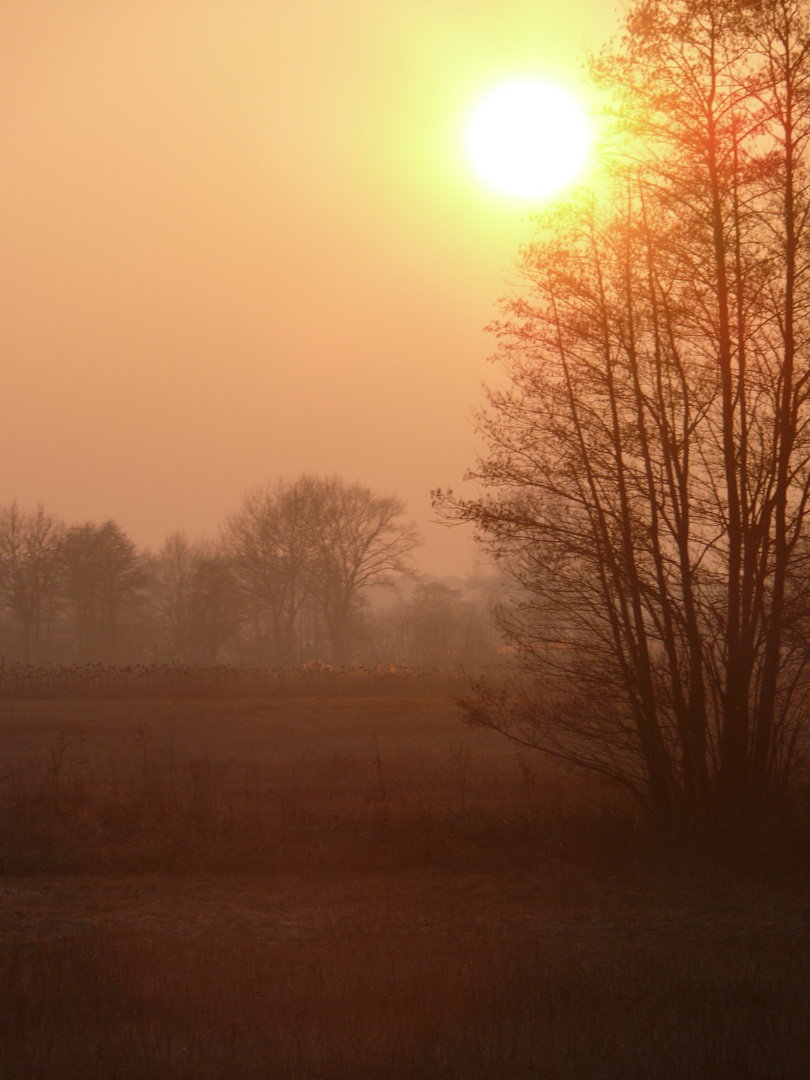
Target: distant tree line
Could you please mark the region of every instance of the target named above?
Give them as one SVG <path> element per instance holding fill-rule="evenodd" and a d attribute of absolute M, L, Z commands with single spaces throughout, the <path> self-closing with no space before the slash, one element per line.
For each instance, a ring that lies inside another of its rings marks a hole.
<path fill-rule="evenodd" d="M 193 540 L 181 531 L 170 536 L 157 553 L 141 550 L 115 521 L 68 525 L 39 507 L 31 512 L 14 503 L 0 507 L 0 655 L 6 663 L 99 663 L 178 662 L 193 664 L 287 665 L 312 660 L 341 664 L 393 661 L 446 666 L 459 663 L 475 667 L 490 661 L 500 643 L 490 621 L 484 591 L 463 593 L 439 582 L 420 580 L 409 558 L 422 541 L 401 500 L 334 477 L 303 476 L 294 481 L 278 481 L 246 493 L 238 510 L 224 518 L 216 539 Z M 385 586 L 391 598 L 380 604 Z"/>

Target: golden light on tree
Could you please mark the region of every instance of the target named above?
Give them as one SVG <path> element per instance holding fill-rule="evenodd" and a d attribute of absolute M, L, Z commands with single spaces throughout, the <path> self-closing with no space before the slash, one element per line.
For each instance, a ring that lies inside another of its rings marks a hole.
<path fill-rule="evenodd" d="M 520 197 L 540 197 L 552 194 L 572 181 L 585 162 L 589 141 L 588 127 L 583 110 L 571 96 L 558 87 L 528 80 L 504 85 L 489 95 L 475 112 L 468 130 L 468 147 L 475 168 L 484 181 L 507 194 Z"/>
<path fill-rule="evenodd" d="M 636 0 L 625 19 L 625 34 L 592 62 L 592 77 L 607 103 L 605 149 L 599 153 L 597 198 L 565 200 L 537 217 L 538 235 L 520 254 L 524 287 L 505 297 L 495 330 L 508 385 L 491 390 L 478 424 L 489 448 L 470 475 L 487 491 L 468 501 L 439 493 L 436 500 L 455 521 L 469 522 L 506 572 L 500 622 L 518 658 L 515 682 L 507 692 L 484 684 L 466 705 L 470 719 L 625 788 L 658 824 L 690 834 L 763 837 L 782 828 L 806 798 L 810 737 L 810 278 L 807 257 L 810 221 L 810 59 L 807 0 L 775 0 L 766 4 L 718 4 L 711 0 Z M 506 108 L 500 114 L 516 135 L 526 131 Z M 485 116 L 495 138 L 496 102 Z"/>

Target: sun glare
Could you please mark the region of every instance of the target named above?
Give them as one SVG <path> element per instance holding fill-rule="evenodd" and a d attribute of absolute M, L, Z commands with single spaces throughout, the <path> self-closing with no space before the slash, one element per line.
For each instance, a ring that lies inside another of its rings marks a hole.
<path fill-rule="evenodd" d="M 583 110 L 565 91 L 553 86 L 533 81 L 522 81 L 505 85 L 491 93 L 474 114 L 468 130 L 468 146 L 474 166 L 484 181 L 507 194 L 520 197 L 535 197 L 553 194 L 572 180 L 583 164 L 588 150 L 589 134 Z"/>

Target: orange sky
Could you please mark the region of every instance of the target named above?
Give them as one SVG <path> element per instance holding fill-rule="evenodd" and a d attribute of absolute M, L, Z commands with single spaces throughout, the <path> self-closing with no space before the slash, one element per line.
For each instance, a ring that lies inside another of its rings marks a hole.
<path fill-rule="evenodd" d="M 69 521 L 115 519 L 140 543 L 156 547 L 174 530 L 211 535 L 248 487 L 274 477 L 333 473 L 403 497 L 429 539 L 418 559 L 423 570 L 443 574 L 470 570 L 473 548 L 458 532 L 430 524 L 429 489 L 459 486 L 476 450 L 471 421 L 494 342 L 481 331 L 505 285 L 519 243 L 530 236 L 521 205 L 485 189 L 467 165 L 463 131 L 471 111 L 489 89 L 513 78 L 538 76 L 578 91 L 582 49 L 597 46 L 616 28 L 615 0 L 328 0 L 0 0 L 0 353 L 0 503 L 38 504 Z"/>

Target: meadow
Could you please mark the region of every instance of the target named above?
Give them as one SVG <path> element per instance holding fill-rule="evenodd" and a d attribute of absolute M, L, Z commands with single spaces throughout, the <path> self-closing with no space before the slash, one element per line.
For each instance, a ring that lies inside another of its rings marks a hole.
<path fill-rule="evenodd" d="M 806 859 L 725 860 L 662 848 L 611 794 L 555 772 L 492 733 L 465 728 L 446 690 L 414 679 L 373 693 L 287 693 L 269 697 L 13 697 L 0 702 L 0 1076 L 14 1080 L 221 1080 L 421 1078 L 433 1080 L 659 1080 L 805 1077 L 810 1055 L 810 887 Z"/>

